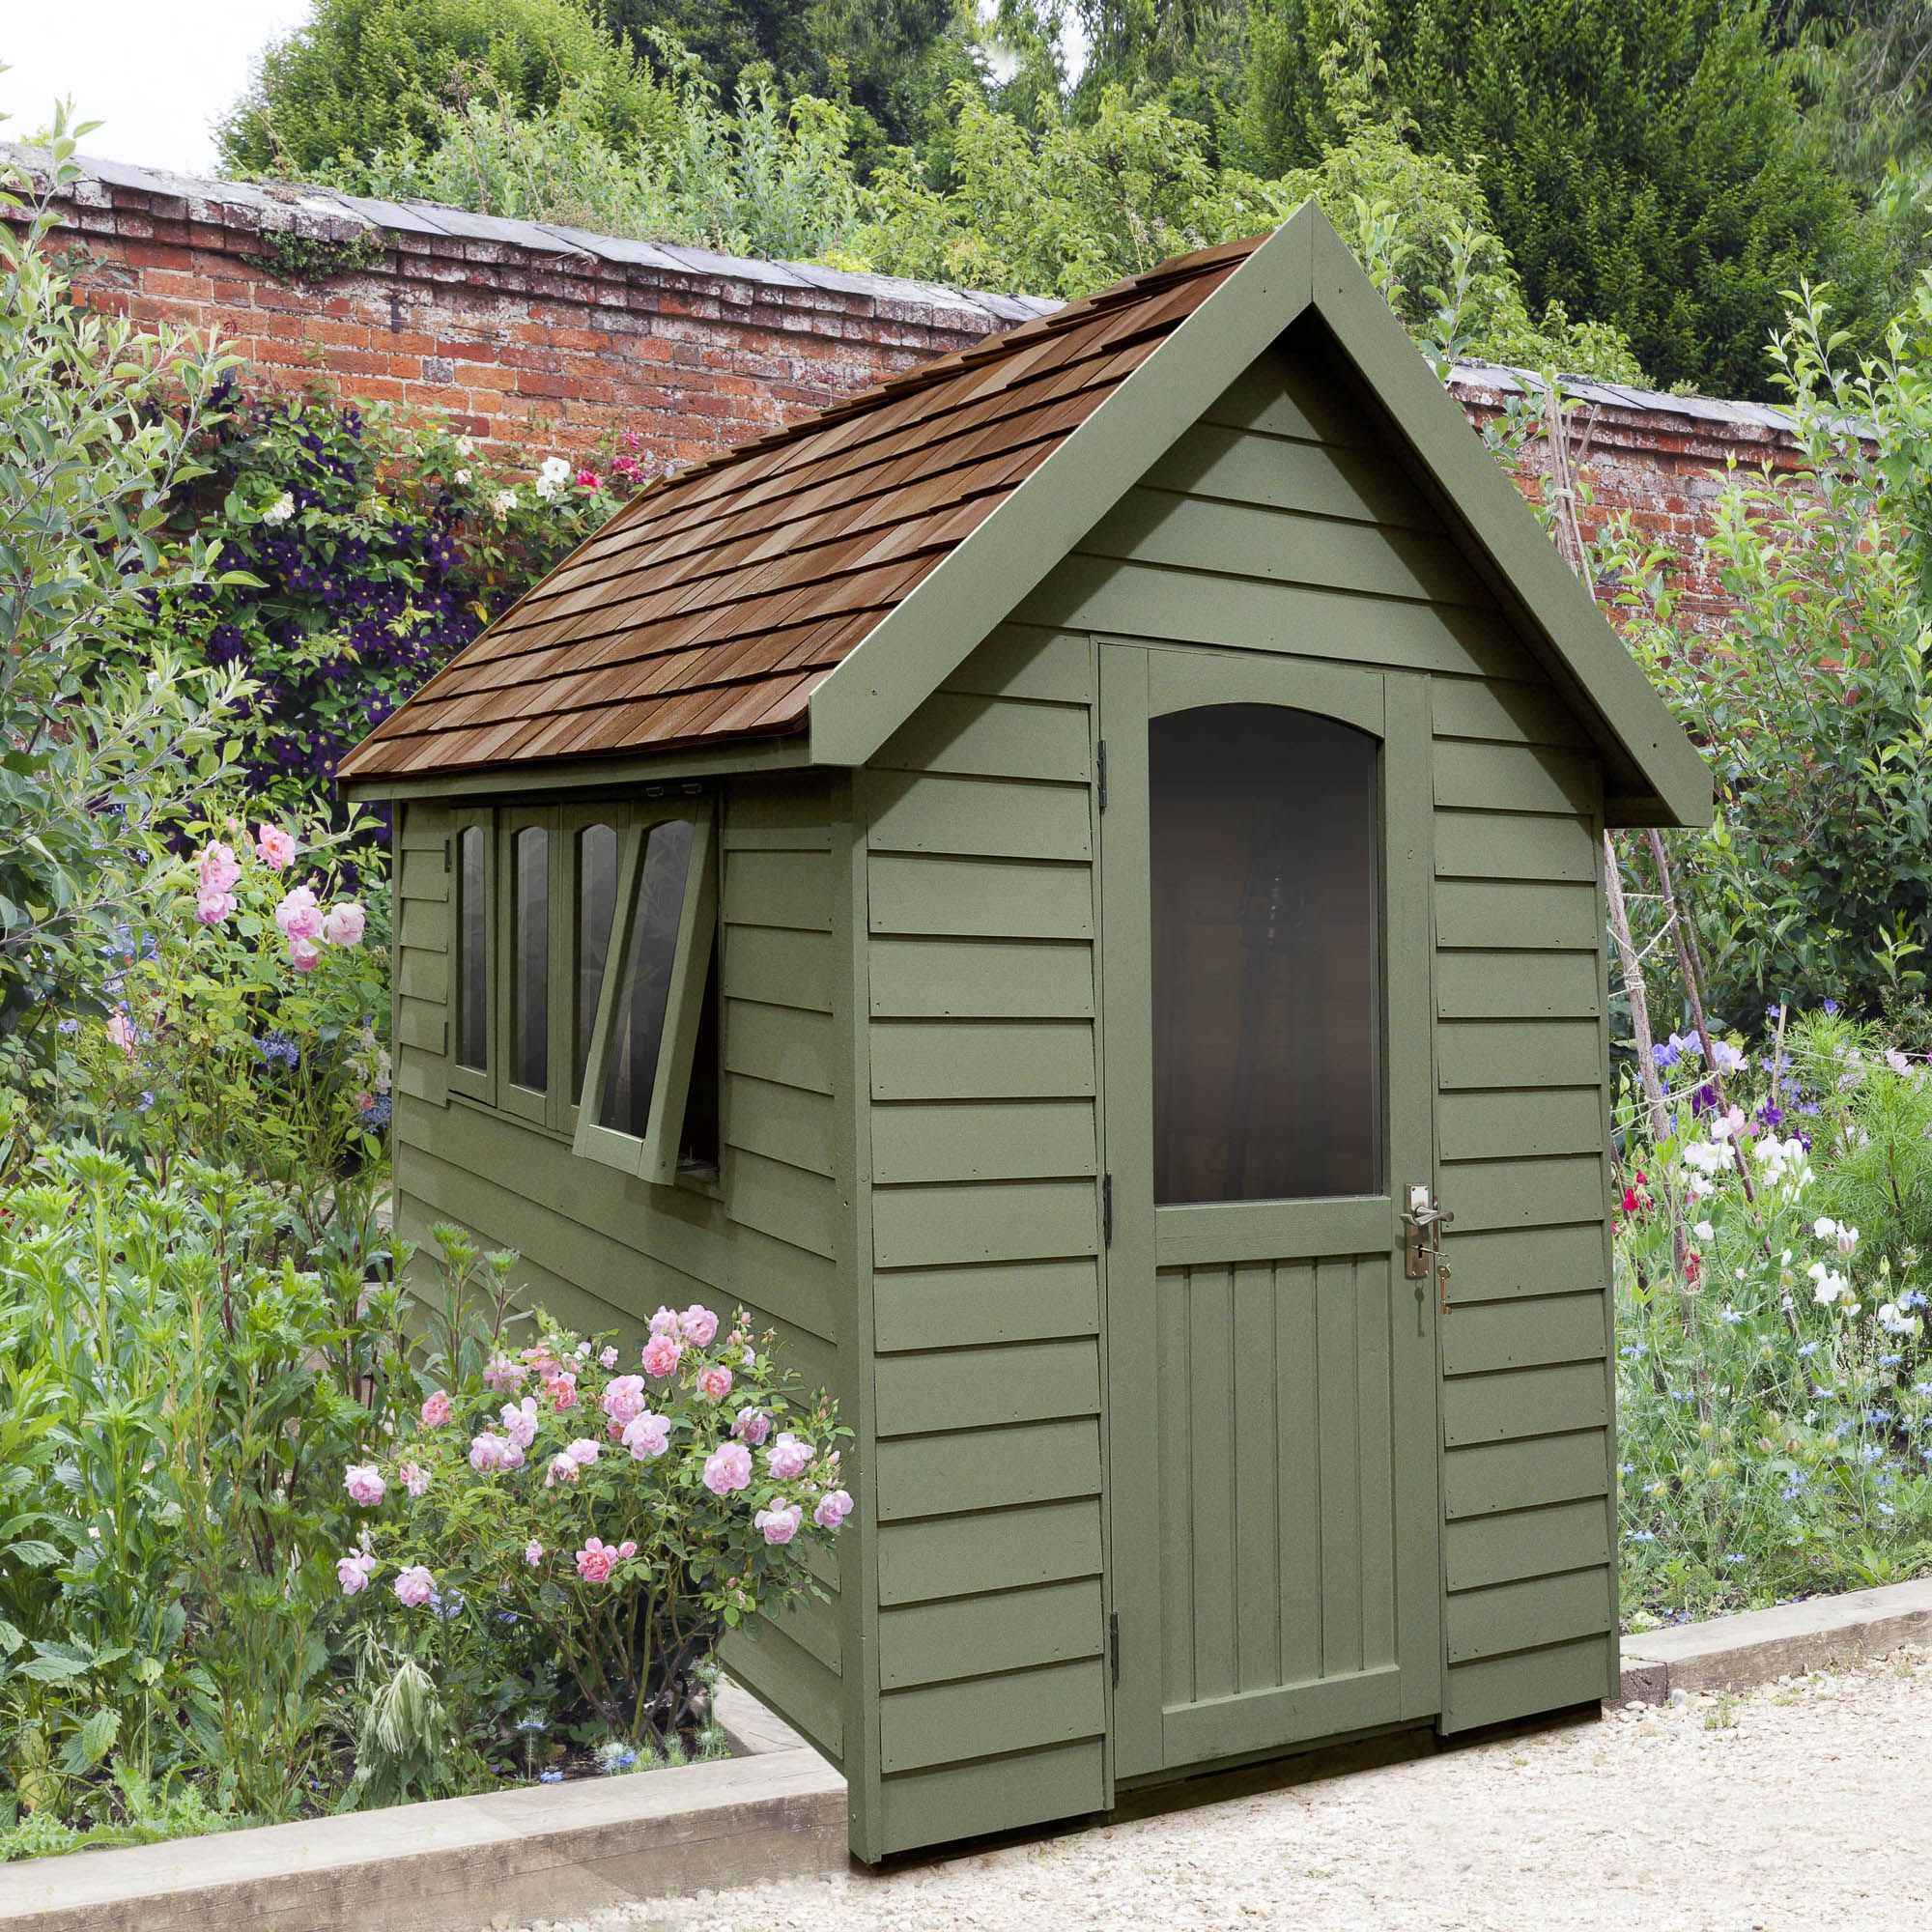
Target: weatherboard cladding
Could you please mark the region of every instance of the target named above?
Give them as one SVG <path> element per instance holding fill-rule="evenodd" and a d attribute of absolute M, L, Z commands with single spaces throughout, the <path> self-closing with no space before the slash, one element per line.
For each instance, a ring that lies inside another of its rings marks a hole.
<path fill-rule="evenodd" d="M 802 727 L 812 689 L 978 526 L 1246 258 L 1250 243 L 1191 256 L 884 383 L 851 402 L 663 480 L 639 496 L 356 749 L 340 768 L 343 778 L 422 775 L 673 746 Z"/>

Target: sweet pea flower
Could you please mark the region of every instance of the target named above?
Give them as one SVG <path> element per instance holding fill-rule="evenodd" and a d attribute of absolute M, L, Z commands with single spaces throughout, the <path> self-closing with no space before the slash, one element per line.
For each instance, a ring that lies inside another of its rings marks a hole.
<path fill-rule="evenodd" d="M 731 1371 L 721 1365 L 712 1365 L 702 1370 L 696 1378 L 696 1390 L 707 1402 L 720 1404 L 731 1389 L 733 1378 Z"/>
<path fill-rule="evenodd" d="M 533 1397 L 525 1397 L 521 1404 L 505 1403 L 499 1412 L 505 1435 L 511 1443 L 519 1449 L 527 1449 L 534 1442 L 539 1421 L 536 1402 Z"/>
<path fill-rule="evenodd" d="M 373 1463 L 348 1465 L 345 1473 L 344 1486 L 353 1502 L 360 1506 L 373 1508 L 381 1504 L 385 1493 L 386 1484 L 377 1465 Z"/>
<path fill-rule="evenodd" d="M 751 1453 L 742 1443 L 727 1440 L 711 1454 L 704 1464 L 703 1481 L 713 1493 L 722 1496 L 747 1488 L 752 1480 L 753 1465 Z"/>
<path fill-rule="evenodd" d="M 599 1363 L 607 1371 L 615 1366 L 618 1359 L 618 1350 L 613 1346 L 606 1346 L 599 1352 Z"/>
<path fill-rule="evenodd" d="M 339 1585 L 344 1596 L 355 1596 L 365 1589 L 376 1567 L 376 1557 L 370 1552 L 365 1550 L 352 1551 L 337 1561 L 336 1572 Z"/>
<path fill-rule="evenodd" d="M 699 1304 L 693 1303 L 679 1318 L 684 1338 L 694 1346 L 701 1349 L 709 1346 L 718 1332 L 719 1319 L 715 1313 Z"/>
<path fill-rule="evenodd" d="M 321 954 L 320 949 L 313 941 L 303 938 L 294 938 L 289 941 L 289 960 L 295 970 L 299 973 L 313 972 L 320 962 Z"/>
<path fill-rule="evenodd" d="M 275 923 L 289 939 L 316 939 L 321 933 L 325 917 L 314 893 L 309 887 L 298 887 L 286 894 L 274 908 L 273 917 Z"/>
<path fill-rule="evenodd" d="M 656 1378 L 666 1378 L 674 1372 L 682 1352 L 681 1344 L 669 1334 L 656 1333 L 642 1350 L 642 1366 L 646 1373 Z"/>
<path fill-rule="evenodd" d="M 526 1544 L 523 1553 L 524 1559 L 528 1566 L 533 1568 L 540 1564 L 544 1554 L 544 1546 L 533 1537 Z"/>
<path fill-rule="evenodd" d="M 128 1014 L 123 1011 L 117 1010 L 108 1017 L 105 1029 L 107 1037 L 130 1060 L 136 1057 L 138 1046 L 138 1034 Z"/>
<path fill-rule="evenodd" d="M 767 1546 L 779 1546 L 789 1544 L 799 1528 L 803 1513 L 801 1504 L 794 1504 L 757 1511 L 753 1519 L 754 1526 L 761 1531 Z"/>
<path fill-rule="evenodd" d="M 577 1481 L 581 1472 L 581 1463 L 567 1450 L 558 1453 L 551 1459 L 546 1471 L 545 1487 L 553 1487 L 559 1482 L 572 1483 Z"/>
<path fill-rule="evenodd" d="M 847 1491 L 836 1489 L 826 1492 L 820 1499 L 813 1513 L 813 1521 L 822 1528 L 836 1533 L 854 1506 L 853 1499 Z"/>
<path fill-rule="evenodd" d="M 320 930 L 322 938 L 329 945 L 340 947 L 359 945 L 366 927 L 366 913 L 359 903 L 349 900 L 336 903 L 322 919 Z"/>
<path fill-rule="evenodd" d="M 402 1463 L 399 1469 L 399 1475 L 411 1497 L 420 1497 L 430 1485 L 431 1475 L 429 1469 L 410 1460 Z"/>
<path fill-rule="evenodd" d="M 612 1379 L 606 1387 L 600 1401 L 600 1406 L 620 1430 L 645 1409 L 644 1379 L 640 1375 L 627 1375 Z"/>
<path fill-rule="evenodd" d="M 426 1566 L 419 1564 L 405 1568 L 396 1577 L 393 1587 L 396 1596 L 405 1606 L 413 1608 L 422 1606 L 428 1603 L 435 1592 L 435 1581 L 432 1574 Z"/>
<path fill-rule="evenodd" d="M 791 1479 L 803 1473 L 810 1463 L 812 1452 L 810 1445 L 799 1439 L 790 1431 L 781 1433 L 767 1453 L 767 1470 L 774 1479 L 782 1481 Z"/>
<path fill-rule="evenodd" d="M 770 1435 L 773 1419 L 769 1411 L 753 1406 L 745 1406 L 738 1411 L 732 1427 L 732 1435 L 753 1448 L 762 1446 Z"/>
<path fill-rule="evenodd" d="M 420 1408 L 420 1419 L 423 1426 L 431 1429 L 440 1428 L 448 1421 L 451 1411 L 450 1399 L 446 1392 L 440 1389 L 431 1393 L 423 1402 Z"/>
<path fill-rule="evenodd" d="M 620 1556 L 619 1548 L 603 1543 L 598 1537 L 591 1536 L 576 1553 L 576 1567 L 581 1577 L 585 1581 L 601 1583 L 608 1580 Z"/>
<path fill-rule="evenodd" d="M 272 870 L 279 872 L 285 870 L 298 855 L 297 841 L 291 832 L 263 822 L 258 827 L 254 849 L 259 860 Z"/>

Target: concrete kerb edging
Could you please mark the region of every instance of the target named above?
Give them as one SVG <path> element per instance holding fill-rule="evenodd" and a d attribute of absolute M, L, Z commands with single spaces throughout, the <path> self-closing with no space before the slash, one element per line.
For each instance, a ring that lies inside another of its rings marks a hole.
<path fill-rule="evenodd" d="M 1621 1697 L 1628 1702 L 1664 1702 L 1673 1690 L 1701 1691 L 1746 1689 L 1777 1678 L 1857 1661 L 1905 1645 L 1932 1645 L 1932 1577 L 1890 1586 L 1816 1599 L 1707 1622 L 1626 1636 L 1621 1645 Z"/>
<path fill-rule="evenodd" d="M 146 1846 L 69 1855 L 0 1867 L 0 1925 L 10 1932 L 415 1932 L 427 1922 L 461 1932 L 577 1916 L 624 1903 L 841 1869 L 848 1862 L 845 1781 L 801 1737 L 733 1686 L 722 1688 L 717 1715 L 739 1756 L 680 1769 L 517 1789 Z"/>

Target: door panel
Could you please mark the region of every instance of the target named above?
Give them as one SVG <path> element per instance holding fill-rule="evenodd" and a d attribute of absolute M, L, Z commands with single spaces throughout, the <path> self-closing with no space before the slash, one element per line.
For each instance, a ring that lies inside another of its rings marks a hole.
<path fill-rule="evenodd" d="M 1114 1239 L 1106 1252 L 1111 1567 L 1121 1681 L 1115 1694 L 1116 1776 L 1128 1777 L 1429 1715 L 1440 1707 L 1434 1289 L 1405 1278 L 1398 1201 L 1434 1172 L 1429 1142 L 1427 692 L 1422 679 L 1328 667 L 1101 644 L 1101 731 L 1107 747 L 1109 803 L 1101 822 L 1103 1116 Z M 1236 774 L 1273 744 L 1303 748 L 1301 767 L 1276 778 L 1279 760 L 1253 784 L 1216 770 L 1216 756 L 1177 768 L 1168 752 L 1206 733 Z M 1326 810 L 1312 773 L 1337 743 L 1333 726 L 1373 740 L 1372 794 L 1344 745 L 1336 803 Z M 1350 1150 L 1330 1160 L 1307 1139 L 1347 1081 Z M 1347 1174 L 1371 1191 L 1277 1200 L 1247 1197 Z M 1307 1008 L 1376 1037 L 1338 1043 L 1309 1031 Z M 1201 865 L 1176 865 L 1177 832 L 1200 838 Z M 1266 706 L 1303 715 L 1270 721 L 1215 707 Z M 1236 796 L 1250 822 L 1214 828 Z"/>

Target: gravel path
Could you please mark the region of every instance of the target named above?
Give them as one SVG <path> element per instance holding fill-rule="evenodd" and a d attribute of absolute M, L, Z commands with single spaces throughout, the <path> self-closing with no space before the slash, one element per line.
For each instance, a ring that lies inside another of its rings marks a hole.
<path fill-rule="evenodd" d="M 851 1874 L 642 1906 L 572 1925 L 725 1932 L 1221 1932 L 1221 1928 L 1383 1932 L 1876 1932 L 1932 1925 L 1932 1857 L 1921 1838 L 1921 1808 L 1932 1780 L 1932 1654 L 1908 1650 L 1851 1669 L 1770 1685 L 1751 1694 L 1618 1711 L 1601 1722 L 1494 1743 L 878 1876 Z"/>

